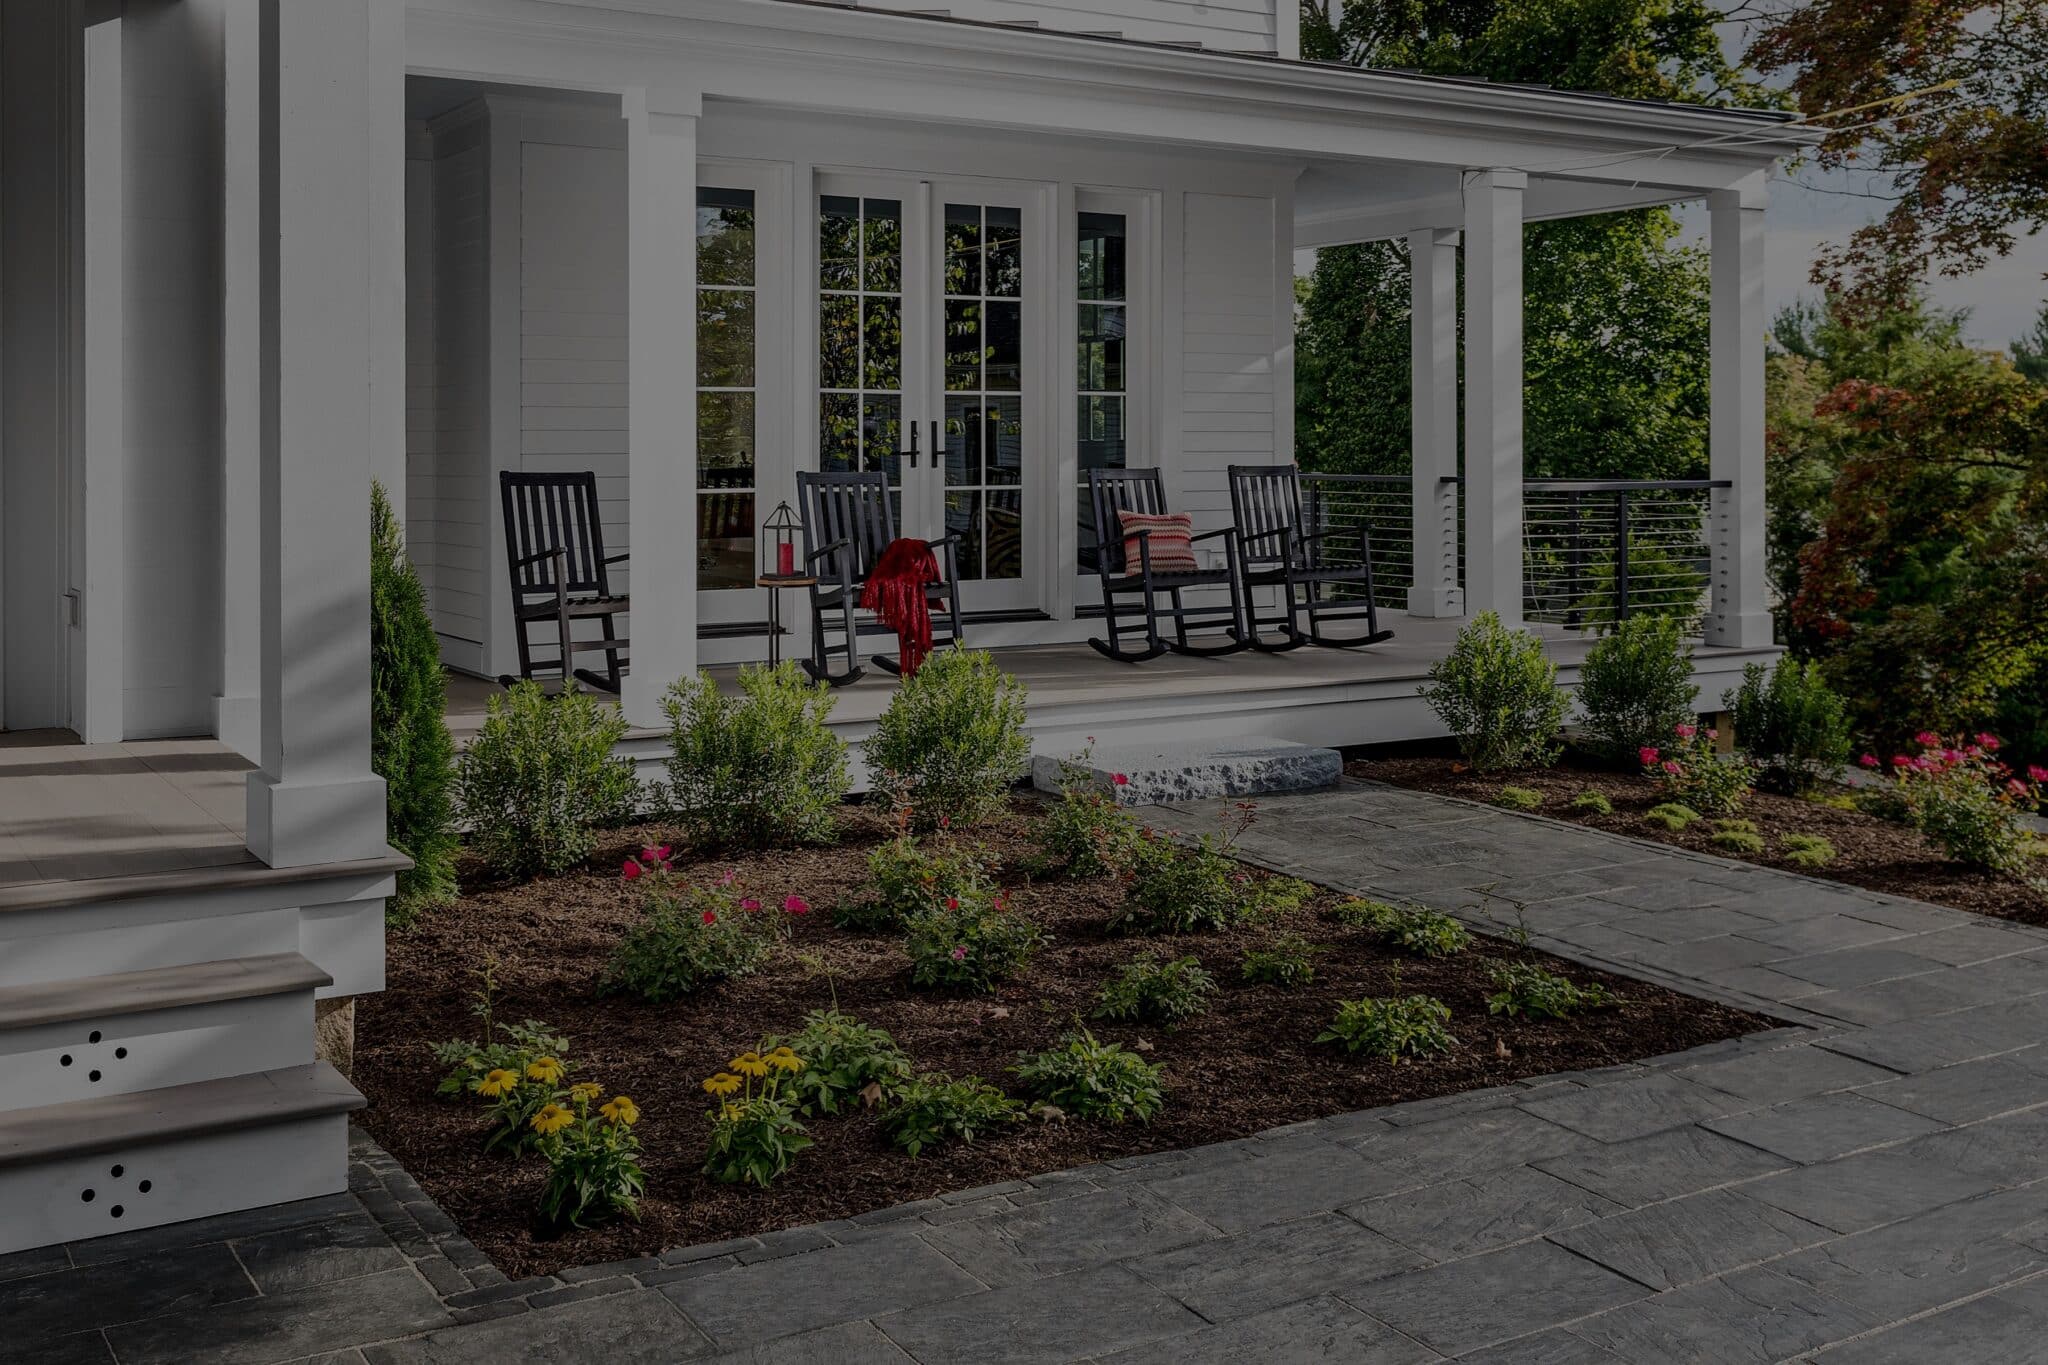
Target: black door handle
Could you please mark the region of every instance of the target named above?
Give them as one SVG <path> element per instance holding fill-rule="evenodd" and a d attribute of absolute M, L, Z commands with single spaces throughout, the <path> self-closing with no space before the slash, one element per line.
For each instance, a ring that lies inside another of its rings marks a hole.
<path fill-rule="evenodd" d="M 899 452 L 908 462 L 911 468 L 917 468 L 919 463 L 919 429 L 917 424 L 914 420 L 909 424 L 910 446 L 907 451 Z"/>

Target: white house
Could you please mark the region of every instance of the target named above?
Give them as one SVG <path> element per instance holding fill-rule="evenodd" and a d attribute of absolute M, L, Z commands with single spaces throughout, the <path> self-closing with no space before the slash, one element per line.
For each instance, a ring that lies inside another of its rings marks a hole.
<path fill-rule="evenodd" d="M 621 703 L 637 727 L 659 723 L 658 693 L 679 674 L 764 653 L 752 533 L 805 469 L 873 465 L 919 433 L 948 459 L 887 459 L 910 531 L 963 531 L 970 638 L 994 646 L 1074 644 L 1098 628 L 1078 491 L 1085 465 L 1158 466 L 1172 502 L 1211 526 L 1228 520 L 1225 466 L 1291 458 L 1293 262 L 1297 247 L 1405 236 L 1415 264 L 1414 475 L 1398 496 L 1407 590 L 1394 641 L 1373 651 L 1125 667 L 1057 648 L 1018 655 L 1045 736 L 1190 726 L 1342 741 L 1427 731 L 1413 683 L 1468 612 L 1524 619 L 1531 498 L 1521 477 L 1521 225 L 1530 220 L 1705 199 L 1712 249 L 1712 483 L 1694 528 L 1709 589 L 1697 667 L 1709 684 L 1772 648 L 1763 587 L 1763 219 L 1767 168 L 1811 138 L 1779 117 L 1300 62 L 1295 0 L 948 0 L 950 12 L 765 0 L 0 0 L 0 728 L 0 1251 L 341 1188 L 348 1085 L 312 1056 L 313 1002 L 378 990 L 391 855 L 369 761 L 366 530 L 369 480 L 405 491 L 403 506 L 451 669 L 487 679 L 514 667 L 500 471 L 594 470 L 612 550 L 630 552 L 632 666 Z M 857 737 L 881 685 L 861 683 L 841 711 Z M 1463 255 L 1465 372 L 1458 374 L 1459 256 Z M 944 339 L 978 327 L 965 360 Z M 1576 644 L 1551 631 L 1569 676 Z"/>

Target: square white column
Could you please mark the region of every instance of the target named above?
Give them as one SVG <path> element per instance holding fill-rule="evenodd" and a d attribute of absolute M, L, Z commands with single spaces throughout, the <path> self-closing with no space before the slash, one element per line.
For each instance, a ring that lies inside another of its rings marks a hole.
<path fill-rule="evenodd" d="M 1710 519 L 1711 559 L 1710 607 L 1702 628 L 1709 644 L 1743 647 L 1767 646 L 1774 638 L 1766 591 L 1765 414 L 1765 174 L 1757 171 L 1734 187 L 1709 194 L 1711 302 L 1710 331 L 1710 476 L 1730 486 L 1713 490 Z"/>
<path fill-rule="evenodd" d="M 1411 467 L 1413 578 L 1408 595 L 1408 613 L 1420 617 L 1462 616 L 1465 599 L 1458 575 L 1457 552 L 1458 393 L 1457 262 L 1459 232 L 1455 229 L 1424 229 L 1410 232 L 1407 239 L 1411 270 Z"/>
<path fill-rule="evenodd" d="M 373 35 L 396 32 L 376 11 L 398 0 L 264 0 L 256 7 L 259 98 L 257 356 L 260 373 L 257 496 L 262 767 L 248 779 L 248 844 L 254 854 L 276 867 L 378 856 L 385 850 L 384 783 L 370 770 L 369 487 L 375 442 L 391 428 L 374 421 L 370 396 L 376 347 L 402 347 L 402 337 L 381 337 L 371 323 L 374 282 L 403 262 L 385 259 L 370 217 L 386 199 L 377 178 L 403 175 L 402 161 L 383 166 L 374 155 L 379 120 L 403 118 L 374 76 L 377 62 L 402 59 Z"/>
<path fill-rule="evenodd" d="M 625 96 L 629 189 L 629 388 L 630 671 L 623 685 L 622 707 L 632 725 L 665 726 L 660 699 L 672 682 L 695 671 L 697 663 L 697 530 L 696 185 L 698 98 L 680 92 L 635 90 Z"/>
<path fill-rule="evenodd" d="M 1521 626 L 1523 617 L 1523 244 L 1525 172 L 1496 168 L 1468 176 L 1465 192 L 1466 355 L 1465 442 L 1466 608 L 1471 615 L 1493 610 L 1510 629 Z"/>

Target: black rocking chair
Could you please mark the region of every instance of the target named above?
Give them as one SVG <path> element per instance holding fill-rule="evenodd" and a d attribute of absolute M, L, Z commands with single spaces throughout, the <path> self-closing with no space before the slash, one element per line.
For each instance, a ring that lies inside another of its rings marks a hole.
<path fill-rule="evenodd" d="M 628 555 L 605 556 L 594 473 L 503 473 L 500 477 L 512 605 L 521 679 L 534 680 L 537 670 L 554 671 L 567 684 L 572 678 L 616 694 L 627 665 L 628 640 L 617 635 L 615 619 L 629 610 L 629 598 L 612 594 L 608 581 L 608 568 L 627 559 Z M 573 667 L 578 653 L 603 653 L 607 664 L 602 672 Z M 574 626 L 580 620 L 598 621 L 601 634 L 597 639 L 576 640 Z M 534 645 L 555 649 L 553 658 L 534 658 Z M 506 674 L 498 680 L 508 687 L 518 680 Z M 544 631 L 538 641 L 529 637 L 535 625 Z"/>
<path fill-rule="evenodd" d="M 893 497 L 884 473 L 878 472 L 800 472 L 797 477 L 799 510 L 804 544 L 804 572 L 816 580 L 809 590 L 812 630 L 812 657 L 801 662 L 813 678 L 837 687 L 847 685 L 864 674 L 857 636 L 892 633 L 877 620 L 857 620 L 859 601 L 868 573 L 897 534 Z M 926 597 L 933 616 L 934 647 L 962 639 L 956 556 L 959 535 L 951 534 L 928 542 L 940 565 L 943 581 L 927 586 Z M 873 662 L 890 673 L 900 673 L 900 661 L 892 656 L 876 655 Z M 846 666 L 836 673 L 829 665 L 833 653 L 843 654 Z M 840 636 L 836 644 L 828 640 L 828 631 Z"/>
<path fill-rule="evenodd" d="M 1232 507 L 1239 534 L 1242 573 L 1251 647 L 1268 652 L 1281 652 L 1309 644 L 1332 648 L 1357 648 L 1392 639 L 1393 631 L 1379 628 L 1373 590 L 1371 535 L 1363 525 L 1353 530 L 1325 528 L 1318 516 L 1318 500 L 1312 497 L 1305 502 L 1298 467 L 1290 465 L 1228 467 Z M 1357 564 L 1332 563 L 1326 547 L 1339 539 L 1355 539 L 1359 551 Z M 1366 634 L 1351 638 L 1334 638 L 1323 633 L 1326 622 L 1365 620 Z M 1279 587 L 1281 604 L 1272 616 L 1260 617 L 1255 594 L 1260 587 Z M 1325 599 L 1324 588 L 1334 585 L 1359 585 L 1362 599 L 1335 605 Z M 1278 626 L 1283 642 L 1269 645 L 1260 632 L 1266 626 Z M 1305 614 L 1309 629 L 1300 628 Z"/>
<path fill-rule="evenodd" d="M 1191 536 L 1192 541 L 1223 540 L 1225 566 L 1188 572 L 1159 572 L 1151 567 L 1150 531 L 1138 531 L 1138 563 L 1128 563 L 1119 512 L 1158 515 L 1168 512 L 1161 474 L 1157 469 L 1122 470 L 1097 468 L 1086 471 L 1096 546 L 1095 555 L 1108 631 L 1106 639 L 1090 638 L 1089 644 L 1108 658 L 1133 664 L 1154 658 L 1169 649 L 1192 656 L 1221 656 L 1244 649 L 1247 637 L 1239 587 L 1238 541 L 1234 527 Z M 1220 587 L 1229 595 L 1227 604 L 1187 606 L 1182 595 L 1189 589 Z M 1211 646 L 1193 645 L 1188 638 L 1190 629 L 1211 629 L 1221 626 L 1229 642 Z M 1118 598 L 1138 597 L 1137 605 L 1124 607 L 1124 613 L 1141 612 L 1143 621 L 1120 622 Z M 1162 637 L 1159 624 L 1162 616 L 1172 621 L 1174 639 Z M 1143 635 L 1143 648 L 1125 648 L 1125 635 Z M 1171 606 L 1161 607 L 1159 594 L 1166 594 Z"/>

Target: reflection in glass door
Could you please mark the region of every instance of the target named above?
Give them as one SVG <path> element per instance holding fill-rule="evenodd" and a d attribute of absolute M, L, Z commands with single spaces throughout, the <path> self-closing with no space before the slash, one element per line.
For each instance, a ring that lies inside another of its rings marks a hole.
<path fill-rule="evenodd" d="M 903 205 L 901 199 L 825 194 L 818 199 L 819 251 L 819 468 L 824 471 L 881 471 L 888 476 L 902 525 L 901 435 L 904 365 L 904 258 Z"/>
<path fill-rule="evenodd" d="M 960 537 L 958 560 L 962 580 L 1020 580 L 1024 575 L 1023 242 L 1022 211 L 1015 207 L 948 202 L 944 204 L 942 277 L 944 394 L 943 447 L 945 530 Z"/>

